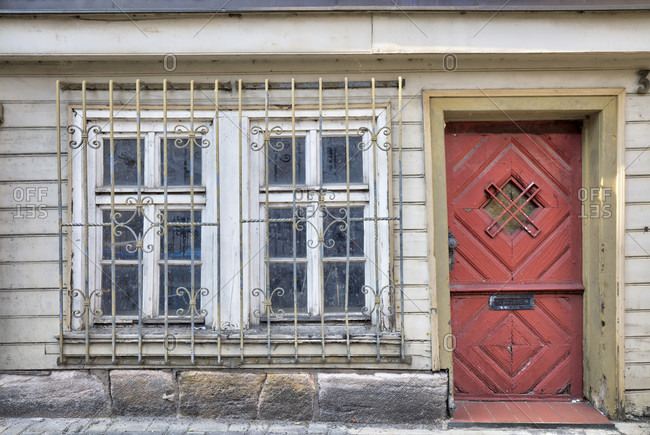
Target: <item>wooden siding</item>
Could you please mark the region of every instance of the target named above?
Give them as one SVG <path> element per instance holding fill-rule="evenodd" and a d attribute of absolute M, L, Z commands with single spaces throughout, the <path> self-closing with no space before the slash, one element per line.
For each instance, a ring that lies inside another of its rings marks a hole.
<path fill-rule="evenodd" d="M 650 233 L 648 229 L 650 225 L 650 97 L 629 93 L 626 102 L 626 174 L 625 271 L 625 361 L 626 411 L 637 415 L 648 414 L 650 410 Z"/>
<path fill-rule="evenodd" d="M 325 71 L 323 79 L 339 80 L 346 75 L 353 79 L 374 75 L 380 78 L 404 76 L 406 80 L 404 117 L 405 263 L 407 353 L 415 356 L 412 369 L 431 368 L 429 288 L 435 279 L 428 276 L 427 208 L 436 204 L 426 204 L 424 170 L 422 89 L 597 87 L 621 86 L 627 88 L 626 145 L 627 172 L 625 194 L 626 256 L 625 307 L 625 373 L 627 409 L 635 413 L 646 412 L 650 402 L 650 235 L 646 228 L 650 224 L 650 96 L 636 96 L 635 69 L 617 69 L 594 66 L 564 66 L 560 63 L 549 62 L 536 69 L 515 65 L 514 72 L 476 61 L 471 71 L 445 72 L 422 61 L 411 61 L 405 58 L 376 64 L 363 60 L 367 72 L 360 74 L 356 62 L 298 64 L 290 62 L 278 70 L 299 72 L 305 77 L 316 77 L 312 71 Z M 4 110 L 4 121 L 0 128 L 0 317 L 0 370 L 25 369 L 52 369 L 56 367 L 57 303 L 58 299 L 56 190 L 55 155 L 54 83 L 56 79 L 106 81 L 108 73 L 117 80 L 131 80 L 139 72 L 130 64 L 119 67 L 87 63 L 71 72 L 67 67 L 50 64 L 39 68 L 32 64 L 9 66 L 0 75 L 1 102 Z M 47 193 L 42 202 L 48 214 L 44 219 L 17 219 L 13 190 L 28 187 L 45 188 Z M 183 67 L 183 75 L 163 76 L 160 65 L 141 66 L 147 81 L 160 81 L 164 78 L 181 81 L 200 75 L 206 82 L 214 79 L 212 65 L 198 63 Z M 290 72 L 267 74 L 264 66 L 249 66 L 231 74 L 235 78 L 240 71 L 251 74 L 249 81 L 267 77 L 285 81 Z M 397 102 L 393 101 L 393 114 L 397 113 Z M 397 163 L 394 159 L 393 170 L 396 176 Z"/>

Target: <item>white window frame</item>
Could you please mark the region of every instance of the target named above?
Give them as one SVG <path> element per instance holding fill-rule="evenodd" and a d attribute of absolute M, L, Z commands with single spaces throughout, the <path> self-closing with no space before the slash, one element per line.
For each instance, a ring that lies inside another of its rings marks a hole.
<path fill-rule="evenodd" d="M 363 183 L 350 183 L 350 207 L 364 207 L 364 217 L 372 217 L 375 184 L 378 191 L 378 217 L 389 216 L 390 184 L 389 163 L 390 151 L 377 150 L 377 172 L 373 173 L 373 150 L 363 151 Z M 320 187 L 320 173 L 322 153 L 319 144 L 319 119 L 317 110 L 297 110 L 295 128 L 296 137 L 305 137 L 305 184 L 296 187 L 309 191 L 317 191 Z M 255 214 L 252 219 L 265 219 L 265 209 L 264 150 L 256 151 L 251 150 L 251 143 L 263 144 L 263 134 L 249 135 L 247 150 L 251 163 L 257 170 L 252 172 L 250 183 L 256 189 L 249 195 L 252 201 L 250 208 Z M 322 307 L 320 307 L 320 249 L 307 246 L 307 263 L 308 311 L 311 315 L 298 315 L 299 320 L 312 320 L 320 319 Z M 348 130 L 350 151 L 355 150 L 358 143 L 362 142 L 367 145 L 371 143 L 372 114 L 370 109 L 353 109 L 349 111 Z M 254 287 L 265 289 L 266 280 L 264 224 L 250 225 L 252 252 L 261 252 L 254 262 L 250 279 Z M 380 272 L 378 279 L 380 290 L 389 284 L 388 273 L 390 268 L 389 235 L 390 221 L 380 221 L 377 258 Z M 375 266 L 374 222 L 364 220 L 365 284 L 375 288 Z M 322 136 L 346 136 L 345 112 L 341 109 L 327 109 L 323 111 Z M 271 135 L 272 138 L 283 137 L 285 145 L 291 147 L 291 113 L 286 110 L 271 110 L 269 114 L 268 127 L 281 126 L 283 135 Z M 273 208 L 292 208 L 292 186 L 276 185 L 269 188 L 269 205 Z M 323 183 L 323 187 L 335 194 L 334 200 L 328 202 L 332 208 L 346 206 L 346 184 Z M 247 115 L 249 125 L 266 128 L 265 113 L 250 111 Z M 375 131 L 388 125 L 386 110 L 380 110 L 376 117 Z M 369 316 L 359 312 L 349 311 L 349 319 L 377 321 L 373 313 Z M 264 309 L 262 298 L 253 298 L 251 311 Z M 344 319 L 345 313 L 323 313 L 326 320 Z M 390 143 L 390 135 L 380 134 L 377 138 L 380 146 L 384 147 Z M 317 239 L 317 234 L 311 225 L 307 225 L 307 241 Z M 315 227 L 322 231 L 322 220 L 318 211 L 313 217 Z M 365 296 L 366 307 L 373 308 L 374 295 L 368 292 Z M 381 294 L 383 306 L 389 306 L 389 297 L 387 291 Z M 303 201 L 297 201 L 297 206 L 315 204 L 303 197 Z M 293 313 L 273 320 L 293 320 Z M 360 137 L 357 132 L 361 127 L 368 130 Z M 261 319 L 251 316 L 252 324 L 259 323 Z"/>
<path fill-rule="evenodd" d="M 216 270 L 221 267 L 221 329 L 246 329 L 260 321 L 252 312 L 262 308 L 260 299 L 252 296 L 251 289 L 265 287 L 264 254 L 256 255 L 264 245 L 264 234 L 259 224 L 244 224 L 242 248 L 245 265 L 242 276 L 244 292 L 240 295 L 240 244 L 238 203 L 239 199 L 239 141 L 241 137 L 243 147 L 241 156 L 243 217 L 247 219 L 263 219 L 264 197 L 260 182 L 263 177 L 263 152 L 250 150 L 250 143 L 262 139 L 248 133 L 251 125 L 264 126 L 264 110 L 243 108 L 240 128 L 238 111 L 230 109 L 219 111 L 219 136 L 221 195 L 221 245 L 217 247 L 214 232 L 202 226 L 201 249 L 201 286 L 211 291 L 201 306 L 206 311 L 205 324 L 216 330 Z M 162 109 L 145 107 L 141 110 L 140 126 L 143 155 L 143 195 L 151 196 L 155 203 L 144 210 L 153 220 L 163 203 L 163 188 L 160 174 L 161 148 L 156 146 L 157 140 L 164 131 Z M 83 130 L 95 125 L 103 127 L 100 139 L 105 143 L 98 149 L 88 148 L 88 200 L 89 222 L 101 222 L 103 209 L 110 208 L 110 186 L 103 186 L 102 146 L 109 146 L 109 108 L 92 108 L 87 111 L 88 122 L 83 127 L 80 114 L 72 110 L 72 124 Z M 371 216 L 375 184 L 378 191 L 378 217 L 389 216 L 391 196 L 390 151 L 377 150 L 377 172 L 372 174 L 372 149 L 364 152 L 364 185 L 351 185 L 351 207 L 364 205 L 366 217 Z M 214 110 L 201 108 L 194 111 L 194 126 L 207 125 L 210 146 L 202 150 L 202 187 L 195 186 L 195 210 L 201 210 L 202 222 L 216 222 L 216 189 L 209 188 L 216 185 Z M 154 317 L 158 303 L 161 238 L 151 230 L 146 241 L 154 246 L 154 252 L 146 255 L 143 268 L 143 320 L 158 323 L 161 319 Z M 81 149 L 71 150 L 72 222 L 83 222 L 83 205 Z M 89 292 L 101 288 L 101 257 L 102 229 L 98 226 L 89 228 Z M 388 272 L 390 268 L 390 221 L 380 221 L 378 242 L 379 290 L 389 285 Z M 360 140 L 357 134 L 358 127 L 372 128 L 371 110 L 367 108 L 350 108 L 349 113 L 349 133 L 351 150 L 359 140 L 370 144 L 370 135 L 367 131 Z M 71 230 L 75 251 L 72 262 L 74 288 L 83 289 L 85 260 L 82 252 L 83 227 L 74 226 Z M 137 112 L 131 107 L 114 112 L 114 137 L 136 137 Z M 374 222 L 364 221 L 364 250 L 366 254 L 366 283 L 374 288 Z M 345 110 L 326 108 L 323 112 L 323 135 L 345 135 Z M 296 132 L 309 131 L 311 143 L 318 137 L 318 109 L 296 109 Z M 168 186 L 168 210 L 189 209 L 188 187 Z M 172 109 L 167 112 L 168 147 L 173 147 L 174 127 L 179 124 L 189 126 L 189 110 Z M 319 188 L 314 175 L 320 166 L 321 151 L 315 153 L 307 146 L 305 159 L 308 184 L 302 187 Z M 279 123 L 290 138 L 291 111 L 283 109 L 269 111 L 269 123 L 271 127 Z M 136 187 L 115 187 L 116 211 L 127 196 L 136 196 Z M 90 323 L 105 323 L 111 319 L 109 312 L 96 319 L 92 312 L 100 308 L 100 297 L 91 299 Z M 291 205 L 291 192 L 273 187 L 274 203 Z M 378 107 L 375 124 L 377 130 L 390 124 L 385 107 Z M 343 184 L 330 186 L 335 193 L 337 204 L 346 205 L 346 188 Z M 318 268 L 317 249 L 306 247 L 311 269 Z M 321 282 L 315 273 L 308 274 L 311 291 L 317 290 Z M 117 323 L 132 323 L 138 319 L 133 316 L 116 316 Z M 391 142 L 391 136 L 380 134 L 377 138 L 382 147 Z M 80 298 L 73 298 L 72 310 L 83 310 L 83 303 Z M 72 318 L 72 329 L 80 329 L 83 319 Z M 383 292 L 381 297 L 383 306 L 391 306 L 387 292 Z M 240 304 L 243 300 L 244 324 L 240 325 Z M 371 307 L 375 296 L 370 294 L 366 298 L 367 307 Z M 70 139 L 80 142 L 81 136 L 77 129 Z M 217 264 L 216 248 L 221 249 L 221 264 Z M 353 314 L 350 318 L 368 319 L 367 316 Z M 317 314 L 319 307 L 311 304 L 312 313 Z M 327 314 L 326 318 L 337 319 L 337 314 Z"/>
<path fill-rule="evenodd" d="M 154 203 L 143 207 L 145 215 L 153 221 L 164 208 L 164 186 L 161 167 L 164 130 L 161 110 L 141 110 L 140 135 L 142 151 L 142 197 L 152 197 Z M 108 109 L 92 109 L 87 112 L 87 125 L 82 127 L 82 117 L 73 110 L 72 115 L 73 125 L 85 130 L 94 125 L 102 127 L 101 134 L 91 134 L 89 140 L 97 140 L 101 145 L 98 149 L 88 147 L 88 219 L 90 223 L 102 223 L 102 212 L 110 209 L 110 185 L 103 185 L 103 147 L 110 147 L 109 114 Z M 194 209 L 201 212 L 201 222 L 213 222 L 216 218 L 216 192 L 206 187 L 215 184 L 215 173 L 207 169 L 214 166 L 215 135 L 213 125 L 213 111 L 194 112 L 194 128 L 205 125 L 209 131 L 203 136 L 211 142 L 209 147 L 201 149 L 201 185 L 195 185 Z M 143 321 L 159 323 L 164 315 L 159 309 L 160 267 L 162 244 L 162 237 L 153 228 L 145 237 L 144 244 L 153 246 L 152 252 L 143 254 L 143 292 L 142 315 Z M 102 264 L 110 264 L 110 260 L 102 259 L 102 226 L 89 227 L 89 293 L 101 289 Z M 72 150 L 72 202 L 80 206 L 73 206 L 73 222 L 83 222 L 82 149 Z M 195 264 L 201 267 L 201 287 L 211 288 L 214 264 L 211 259 L 214 242 L 212 232 L 201 227 L 201 260 L 196 260 Z M 137 138 L 136 114 L 134 110 L 124 110 L 114 114 L 114 139 Z M 189 186 L 168 186 L 168 211 L 190 210 Z M 174 146 L 173 140 L 184 135 L 173 132 L 176 125 L 190 126 L 189 110 L 168 111 L 168 149 Z M 137 197 L 137 186 L 121 186 L 115 185 L 115 210 L 128 209 L 124 204 L 127 197 Z M 72 259 L 74 288 L 83 289 L 85 260 L 82 255 L 75 255 Z M 112 322 L 112 318 L 109 311 L 98 317 L 93 314 L 101 309 L 101 295 L 91 298 L 90 322 L 99 324 Z M 72 237 L 79 253 L 83 242 L 83 227 L 72 227 Z M 137 321 L 137 315 L 116 315 L 116 323 L 133 323 Z M 170 309 L 168 318 L 173 322 L 184 322 L 190 319 L 178 316 Z M 207 310 L 206 323 L 210 322 L 212 295 L 208 295 L 208 303 L 201 307 Z M 81 298 L 73 298 L 73 309 L 83 310 Z M 81 319 L 73 318 L 72 328 L 81 328 Z M 79 130 L 75 129 L 72 140 L 80 140 Z M 170 294 L 176 289 L 169 288 Z"/>

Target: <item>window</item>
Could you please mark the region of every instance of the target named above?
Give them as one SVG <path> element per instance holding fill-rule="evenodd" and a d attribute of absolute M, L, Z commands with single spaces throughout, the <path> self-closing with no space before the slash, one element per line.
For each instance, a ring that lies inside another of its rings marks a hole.
<path fill-rule="evenodd" d="M 354 82 L 356 103 L 350 104 L 347 79 L 341 83 L 263 83 L 235 82 L 155 84 L 109 82 L 107 95 L 102 84 L 63 84 L 57 80 L 57 114 L 62 115 L 61 93 L 71 92 L 66 101 L 79 101 L 77 90 L 81 90 L 81 106 L 70 105 L 68 125 L 57 124 L 59 194 L 69 180 L 68 209 L 60 202 L 61 223 L 60 246 L 61 361 L 68 358 L 110 357 L 113 364 L 121 357 L 170 361 L 175 358 L 215 355 L 214 364 L 223 364 L 222 358 L 258 361 L 259 357 L 311 361 L 314 356 L 351 359 L 368 354 L 367 343 L 375 343 L 377 361 L 383 361 L 384 346 L 394 347 L 385 360 L 405 362 L 404 296 L 401 278 L 397 289 L 390 256 L 391 232 L 398 230 L 399 251 L 394 258 L 402 275 L 401 111 L 397 116 L 399 149 L 391 143 L 391 102 L 401 102 L 402 81 Z M 169 349 L 172 332 L 181 345 L 174 353 Z M 396 176 L 398 194 L 391 200 L 391 185 Z M 397 155 L 400 169 L 394 174 L 390 162 Z M 376 84 L 381 89 L 382 105 L 377 104 Z M 89 346 L 109 339 L 113 345 Z M 63 240 L 67 241 L 67 261 L 64 257 Z M 402 313 L 394 312 L 399 297 Z M 296 96 L 305 101 L 295 105 Z"/>
<path fill-rule="evenodd" d="M 264 121 L 255 110 L 245 113 L 249 132 L 243 177 L 249 180 L 241 192 L 247 205 L 242 220 L 250 223 L 243 226 L 247 275 L 244 281 L 245 324 L 256 323 L 268 316 L 276 320 L 292 319 L 295 311 L 299 320 L 315 320 L 321 317 L 336 320 L 345 314 L 359 320 L 372 319 L 375 297 L 388 298 L 389 243 L 389 221 L 375 218 L 388 216 L 388 157 L 380 137 L 377 150 L 370 132 L 373 126 L 367 110 L 355 110 L 346 131 L 341 111 L 331 110 L 323 124 L 316 121 L 310 112 L 300 113 L 293 135 L 286 111 L 277 111 L 271 120 L 279 125 L 265 136 Z M 88 147 L 89 183 L 89 220 L 101 223 L 89 239 L 89 249 L 97 254 L 89 259 L 89 288 L 97 288 L 93 304 L 93 323 L 112 322 L 113 304 L 118 323 L 135 322 L 140 315 L 144 321 L 186 321 L 190 313 L 196 321 L 217 322 L 214 282 L 217 267 L 230 278 L 238 274 L 238 264 L 229 257 L 216 266 L 215 243 L 216 200 L 214 168 L 213 121 L 205 117 L 194 138 L 189 133 L 187 116 L 167 136 L 167 175 L 165 179 L 165 130 L 153 112 L 140 123 L 139 141 L 137 125 L 128 113 L 114 127 L 112 164 L 109 132 L 97 133 L 97 147 Z M 222 187 L 224 198 L 236 199 L 237 177 L 228 174 L 237 163 L 233 143 L 223 146 L 224 183 Z M 224 217 L 221 230 L 232 235 L 221 255 L 236 251 L 239 216 L 230 207 L 222 206 Z M 237 324 L 236 308 L 220 305 L 222 324 Z M 74 259 L 75 279 L 83 282 L 85 264 L 81 257 Z M 232 286 L 219 289 L 226 300 L 236 301 L 238 288 Z M 229 129 L 224 125 L 221 135 L 224 142 L 237 136 L 234 122 Z M 101 123 L 108 115 L 98 109 L 93 124 Z M 83 205 L 83 188 L 75 188 L 73 196 Z M 83 222 L 84 207 L 73 208 L 79 222 Z M 81 162 L 75 159 L 73 173 L 82 173 Z M 79 241 L 84 236 L 82 227 L 73 229 Z M 265 310 L 265 297 L 271 297 L 270 312 Z M 75 187 L 84 182 L 75 178 Z"/>
<path fill-rule="evenodd" d="M 326 111 L 323 124 L 311 118 L 308 113 L 296 121 L 294 130 L 285 117 L 250 119 L 252 135 L 249 139 L 250 157 L 258 169 L 257 217 L 262 226 L 252 229 L 258 236 L 255 250 L 266 254 L 258 263 L 259 277 L 255 286 L 266 291 L 259 291 L 253 305 L 262 320 L 268 316 L 275 320 L 291 320 L 295 312 L 300 320 L 342 319 L 344 315 L 360 320 L 373 318 L 375 297 L 388 298 L 388 221 L 374 218 L 388 216 L 388 181 L 387 152 L 381 148 L 376 149 L 370 132 L 373 126 L 368 111 L 358 111 L 346 130 L 340 111 Z M 271 305 L 266 312 L 263 303 L 270 294 Z M 378 139 L 378 146 L 385 147 L 387 140 Z M 374 243 L 376 233 L 379 243 Z"/>
<path fill-rule="evenodd" d="M 214 177 L 205 176 L 206 158 L 214 155 L 214 141 L 210 118 L 198 119 L 192 136 L 189 127 L 191 123 L 186 112 L 169 129 L 166 142 L 164 127 L 154 113 L 147 113 L 148 117 L 141 122 L 140 129 L 128 111 L 114 124 L 112 160 L 110 132 L 96 131 L 95 145 L 87 148 L 88 221 L 100 223 L 89 229 L 88 280 L 92 298 L 93 323 L 111 322 L 114 312 L 118 323 L 135 322 L 140 315 L 144 321 L 159 322 L 166 317 L 172 322 L 203 321 L 207 313 L 200 299 L 206 295 L 212 273 L 210 261 L 204 262 L 206 252 L 212 249 L 213 230 L 203 226 L 214 218 L 215 192 L 208 186 Z M 82 155 L 72 159 L 74 184 L 73 198 L 84 204 Z M 84 282 L 86 264 L 83 257 L 73 257 L 74 282 Z M 106 124 L 107 111 L 92 111 L 92 125 Z M 72 207 L 78 222 L 84 222 L 85 207 Z M 80 241 L 84 236 L 83 227 L 72 230 Z M 81 117 L 73 116 L 77 126 L 81 128 Z"/>

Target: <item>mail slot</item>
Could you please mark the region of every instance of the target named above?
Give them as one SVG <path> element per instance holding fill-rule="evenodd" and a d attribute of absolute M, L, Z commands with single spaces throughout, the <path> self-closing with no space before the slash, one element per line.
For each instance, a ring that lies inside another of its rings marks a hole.
<path fill-rule="evenodd" d="M 499 294 L 489 296 L 489 310 L 534 310 L 534 295 L 530 294 Z"/>

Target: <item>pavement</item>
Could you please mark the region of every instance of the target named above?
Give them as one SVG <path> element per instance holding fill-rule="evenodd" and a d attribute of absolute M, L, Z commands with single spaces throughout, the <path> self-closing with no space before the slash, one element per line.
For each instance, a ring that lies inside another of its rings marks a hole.
<path fill-rule="evenodd" d="M 474 428 L 468 429 L 450 429 L 447 422 L 427 426 L 323 423 L 307 423 L 224 420 L 189 418 L 121 417 L 112 418 L 0 418 L 0 435 L 11 435 L 76 433 L 95 434 L 135 434 L 139 433 L 176 434 L 296 434 L 344 435 L 348 434 L 369 435 L 386 435 L 390 434 L 409 435 L 442 434 L 448 435 L 467 434 L 493 434 L 516 435 L 538 434 L 553 435 L 612 435 L 616 434 L 635 435 L 650 435 L 650 422 L 616 422 L 616 430 L 590 429 L 563 427 L 552 429 L 517 428 L 499 429 Z"/>

